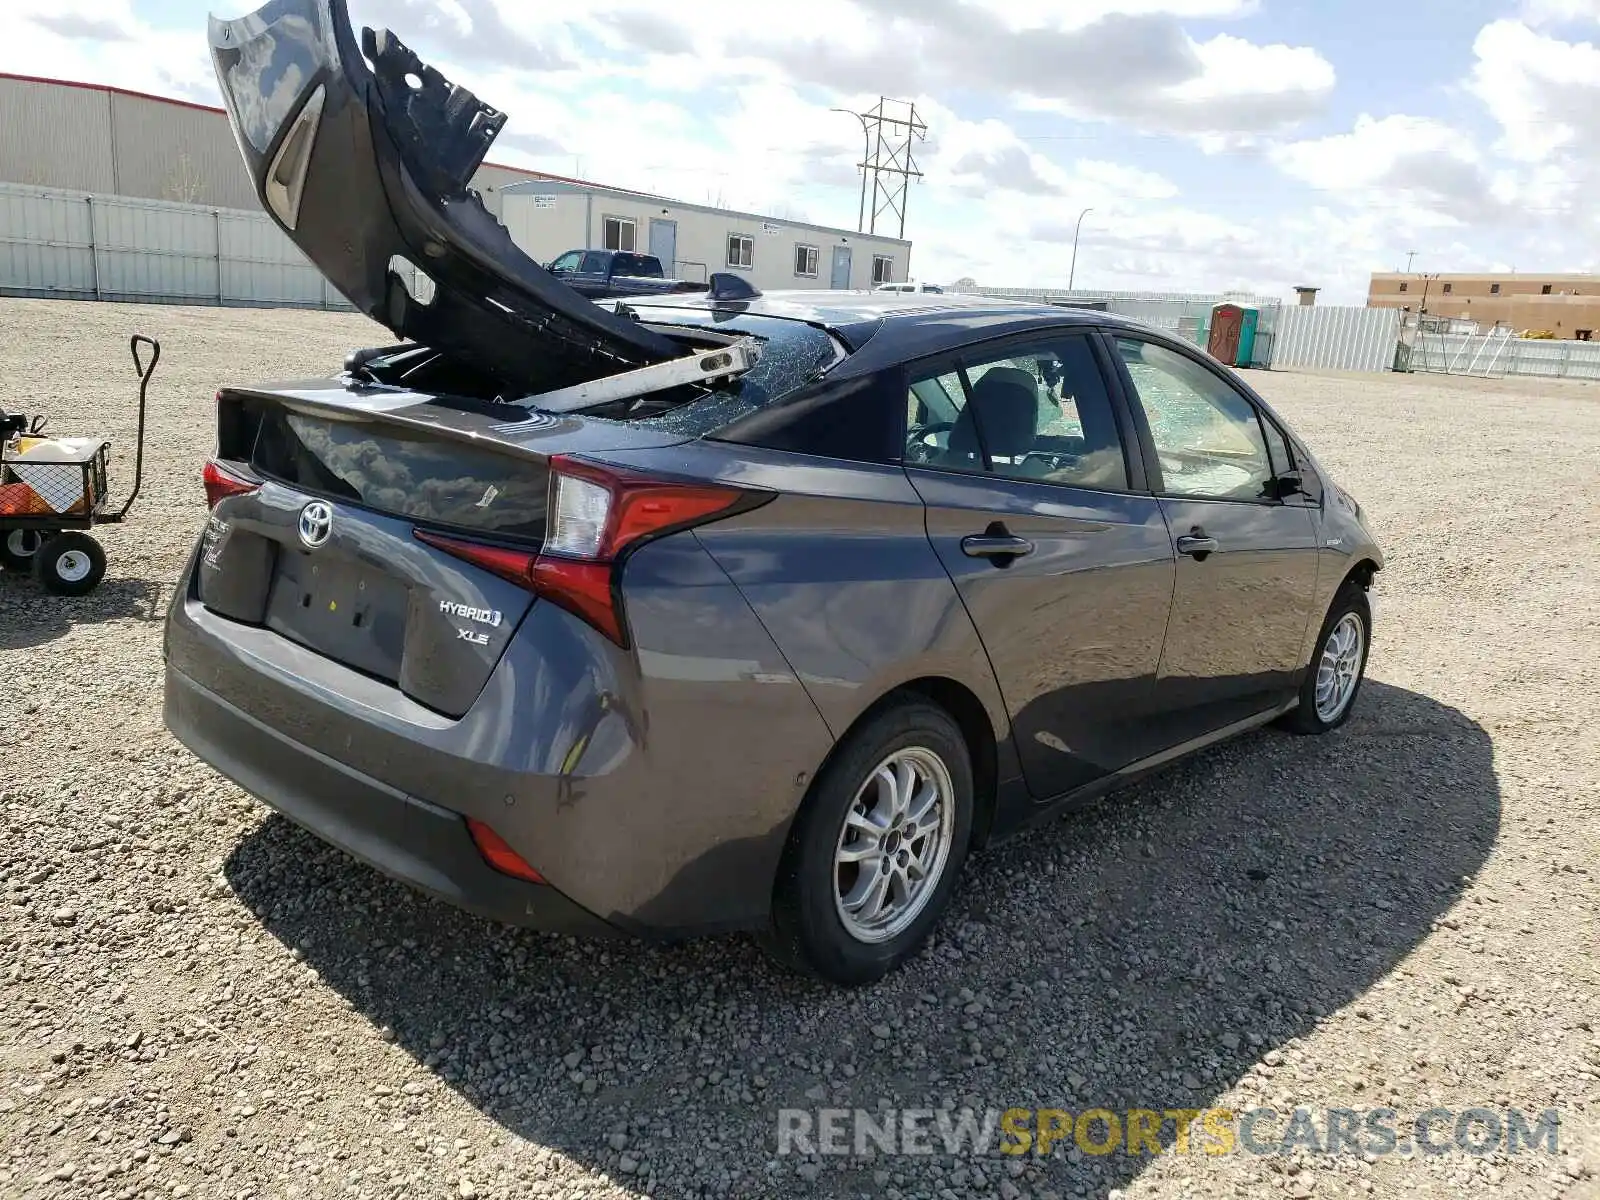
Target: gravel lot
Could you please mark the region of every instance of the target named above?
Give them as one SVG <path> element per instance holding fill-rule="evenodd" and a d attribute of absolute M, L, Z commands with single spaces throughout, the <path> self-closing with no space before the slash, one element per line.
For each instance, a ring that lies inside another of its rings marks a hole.
<path fill-rule="evenodd" d="M 1253 375 L 1370 510 L 1390 555 L 1367 687 L 1351 725 L 1323 741 L 1257 733 L 975 859 L 934 948 L 899 975 L 863 993 L 839 993 L 778 975 L 746 938 L 667 948 L 585 944 L 494 927 L 409 893 L 276 818 L 181 750 L 160 726 L 160 616 L 204 513 L 198 470 L 212 443 L 210 397 L 219 382 L 334 370 L 346 349 L 384 336 L 353 316 L 0 300 L 0 370 L 7 406 L 49 413 L 58 432 L 103 433 L 132 448 L 130 332 L 161 337 L 144 495 L 127 526 L 107 531 L 108 581 L 82 601 L 45 597 L 25 578 L 0 578 L 0 1195 L 257 1197 L 970 1196 L 1596 1196 L 1600 1186 L 1600 555 L 1600 388 L 1547 382 Z M 835 1158 L 777 1156 L 778 1108 L 850 1107 L 1248 1108 L 1339 1107 L 1561 1109 L 1561 1153 L 1361 1157 L 1227 1155 Z M 113 487 L 131 482 L 131 461 L 118 459 Z"/>

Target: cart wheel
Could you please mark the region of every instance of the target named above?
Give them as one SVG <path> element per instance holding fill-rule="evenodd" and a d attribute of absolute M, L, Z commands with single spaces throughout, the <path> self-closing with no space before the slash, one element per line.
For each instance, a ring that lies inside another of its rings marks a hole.
<path fill-rule="evenodd" d="M 106 559 L 103 549 L 95 539 L 81 532 L 64 532 L 43 543 L 34 558 L 33 567 L 35 576 L 46 589 L 61 595 L 80 596 L 92 591 L 102 579 L 106 568 Z"/>
<path fill-rule="evenodd" d="M 0 566 L 10 570 L 23 571 L 29 570 L 43 539 L 42 535 L 36 530 L 28 529 L 15 529 L 5 534 L 0 540 Z"/>

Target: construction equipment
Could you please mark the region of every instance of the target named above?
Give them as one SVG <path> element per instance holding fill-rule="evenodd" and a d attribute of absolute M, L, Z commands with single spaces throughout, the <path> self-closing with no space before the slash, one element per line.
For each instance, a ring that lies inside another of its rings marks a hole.
<path fill-rule="evenodd" d="M 0 566 L 13 570 L 29 569 L 45 588 L 60 595 L 82 596 L 98 586 L 106 570 L 105 552 L 88 531 L 97 525 L 120 523 L 131 509 L 141 485 L 148 385 L 160 356 L 160 343 L 141 334 L 130 338 L 130 348 L 139 381 L 135 466 L 132 490 L 118 510 L 109 506 L 108 467 L 110 441 L 99 437 L 54 437 L 45 435 L 46 418 L 38 413 L 31 418 L 0 409 Z M 148 347 L 148 360 L 141 356 L 141 347 Z"/>

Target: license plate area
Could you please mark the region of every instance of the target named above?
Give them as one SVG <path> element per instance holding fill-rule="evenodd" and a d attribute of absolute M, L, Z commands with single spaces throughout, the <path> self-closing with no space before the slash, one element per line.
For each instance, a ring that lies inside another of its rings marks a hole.
<path fill-rule="evenodd" d="M 357 561 L 326 554 L 309 554 L 290 551 L 279 553 L 268 603 L 265 625 L 277 633 L 344 664 L 392 683 L 398 681 L 404 649 L 410 589 L 379 569 Z"/>

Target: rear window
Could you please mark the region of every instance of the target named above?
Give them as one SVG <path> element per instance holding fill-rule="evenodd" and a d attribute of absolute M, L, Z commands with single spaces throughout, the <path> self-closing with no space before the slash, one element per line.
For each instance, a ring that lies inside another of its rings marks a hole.
<path fill-rule="evenodd" d="M 756 336 L 762 341 L 762 357 L 754 368 L 727 386 L 686 399 L 666 394 L 644 398 L 634 412 L 622 411 L 625 406 L 604 406 L 588 410 L 586 415 L 625 420 L 640 428 L 657 428 L 689 438 L 707 435 L 779 403 L 816 379 L 837 357 L 836 343 L 824 330 L 798 321 L 766 317 L 744 316 L 729 321 L 727 313 L 675 308 L 670 311 L 640 309 L 641 320 L 717 329 L 718 333 Z"/>
<path fill-rule="evenodd" d="M 454 441 L 357 420 L 331 419 L 272 406 L 263 414 L 251 461 L 258 472 L 299 489 L 410 519 L 520 539 L 543 539 L 547 508 L 548 470 L 524 458 L 487 452 Z"/>

